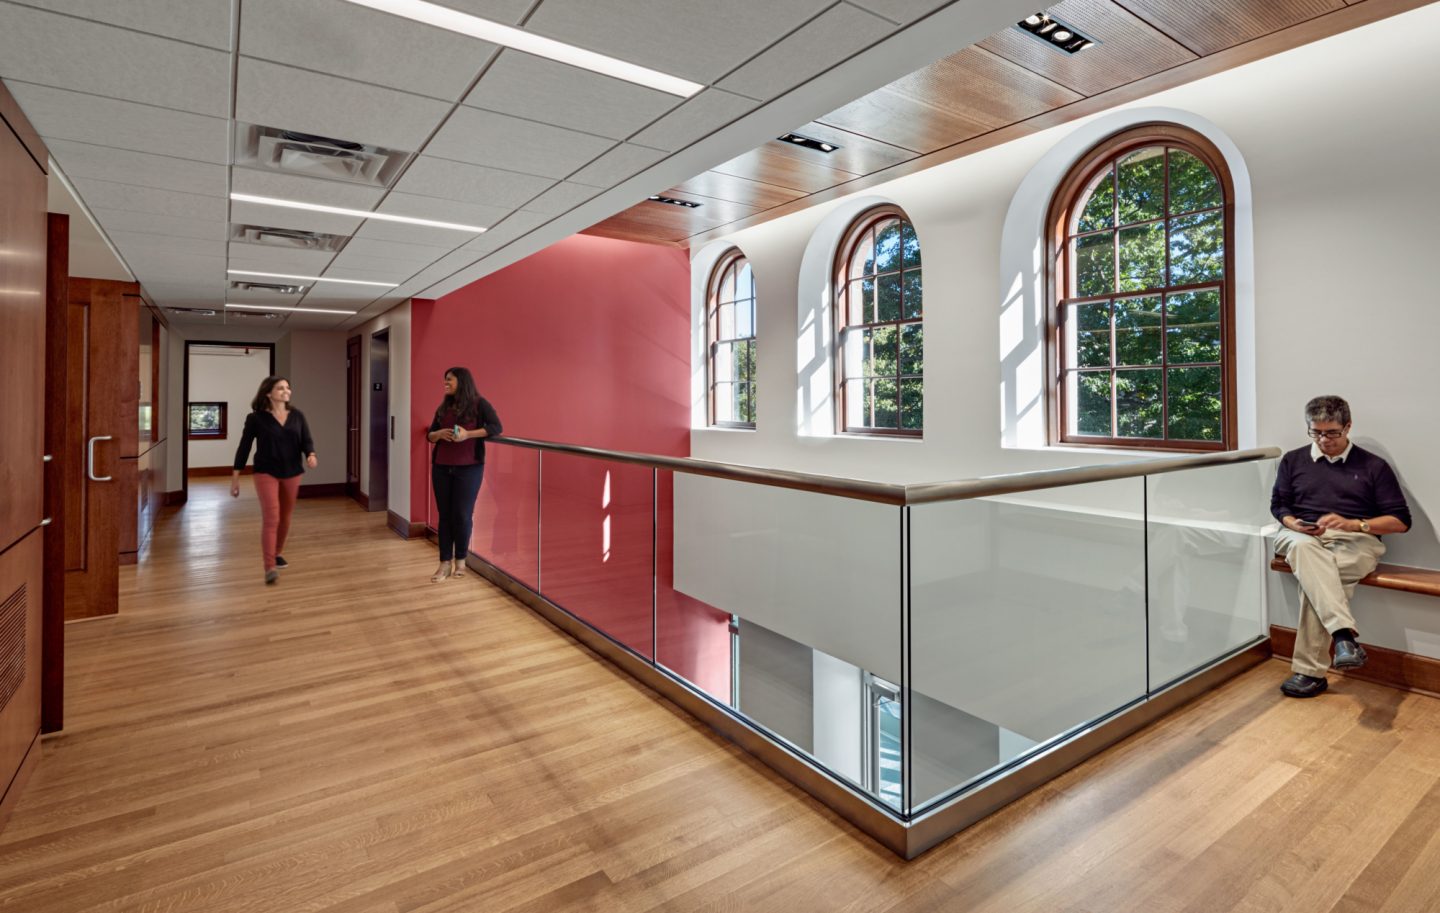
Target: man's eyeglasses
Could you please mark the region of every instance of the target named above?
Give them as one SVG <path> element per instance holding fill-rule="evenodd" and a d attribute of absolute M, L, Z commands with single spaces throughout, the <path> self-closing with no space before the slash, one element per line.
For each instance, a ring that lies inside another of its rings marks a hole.
<path fill-rule="evenodd" d="M 1307 434 L 1311 439 L 1316 440 L 1324 439 L 1329 440 L 1334 440 L 1340 438 L 1345 434 L 1345 430 L 1324 430 L 1308 429 Z"/>

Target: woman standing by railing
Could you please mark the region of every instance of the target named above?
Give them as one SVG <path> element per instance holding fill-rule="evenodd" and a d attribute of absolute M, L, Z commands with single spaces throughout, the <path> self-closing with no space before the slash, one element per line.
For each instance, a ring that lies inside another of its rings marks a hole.
<path fill-rule="evenodd" d="M 302 412 L 290 406 L 291 389 L 287 379 L 271 375 L 261 382 L 245 424 L 233 466 L 231 495 L 238 498 L 240 474 L 249 458 L 252 444 L 255 448 L 254 483 L 262 512 L 262 550 L 266 584 L 274 584 L 278 578 L 277 569 L 286 567 L 287 563 L 279 553 L 284 548 L 302 475 L 306 468 L 315 469 L 318 462 L 309 428 Z"/>
<path fill-rule="evenodd" d="M 444 374 L 444 397 L 437 409 L 427 433 L 427 440 L 435 445 L 432 454 L 432 481 L 437 509 L 437 531 L 439 540 L 440 562 L 431 582 L 439 582 L 451 576 L 463 576 L 472 529 L 474 506 L 483 478 L 485 454 L 483 439 L 501 434 L 502 426 L 493 406 L 478 393 L 470 370 L 454 366 Z"/>

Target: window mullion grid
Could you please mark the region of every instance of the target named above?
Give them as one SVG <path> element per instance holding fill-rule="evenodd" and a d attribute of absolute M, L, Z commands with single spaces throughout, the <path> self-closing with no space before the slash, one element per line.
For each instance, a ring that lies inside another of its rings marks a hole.
<path fill-rule="evenodd" d="M 1112 187 L 1112 279 L 1111 298 L 1108 304 L 1110 347 L 1110 438 L 1118 438 L 1118 374 L 1116 370 L 1117 354 L 1115 327 L 1115 306 L 1114 295 L 1118 293 L 1120 278 L 1119 249 L 1120 245 L 1119 236 L 1121 228 L 1119 214 L 1120 187 L 1118 169 L 1119 155 L 1115 155 L 1108 165 Z"/>
<path fill-rule="evenodd" d="M 1163 166 L 1162 171 L 1164 180 L 1163 189 L 1164 246 L 1164 272 L 1162 276 L 1161 309 L 1161 386 L 1160 390 L 1161 406 L 1161 440 L 1169 440 L 1168 399 L 1169 363 L 1168 340 L 1168 302 L 1171 271 L 1170 253 L 1171 249 L 1171 213 L 1170 196 L 1171 188 L 1170 163 L 1170 147 L 1162 145 Z"/>
<path fill-rule="evenodd" d="M 1118 387 L 1119 373 L 1117 369 L 1118 365 L 1118 347 L 1116 338 L 1115 315 L 1115 300 L 1112 298 L 1108 305 L 1109 337 L 1110 350 L 1109 363 L 1110 389 L 1110 438 L 1118 438 Z"/>

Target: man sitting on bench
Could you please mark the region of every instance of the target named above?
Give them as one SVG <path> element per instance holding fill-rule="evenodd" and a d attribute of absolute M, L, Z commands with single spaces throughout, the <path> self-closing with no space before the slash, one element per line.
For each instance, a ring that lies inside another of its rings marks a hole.
<path fill-rule="evenodd" d="M 1319 396 L 1306 403 L 1305 415 L 1312 444 L 1286 453 L 1280 462 L 1272 496 L 1272 513 L 1284 526 L 1276 538 L 1277 549 L 1293 570 L 1300 586 L 1300 607 L 1291 676 L 1280 686 L 1283 694 L 1296 698 L 1315 697 L 1326 690 L 1332 642 L 1335 669 L 1363 667 L 1367 654 L 1356 641 L 1358 635 L 1349 603 L 1357 582 L 1374 570 L 1386 548 L 1378 536 L 1408 531 L 1412 518 L 1395 474 L 1383 458 L 1350 443 L 1351 413 L 1345 400 L 1336 396 Z"/>

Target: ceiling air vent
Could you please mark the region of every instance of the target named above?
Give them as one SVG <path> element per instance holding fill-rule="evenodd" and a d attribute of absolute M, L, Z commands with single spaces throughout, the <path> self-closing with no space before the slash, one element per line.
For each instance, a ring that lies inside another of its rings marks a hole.
<path fill-rule="evenodd" d="M 185 314 L 197 316 L 208 317 L 216 316 L 217 312 L 215 309 L 205 308 L 181 307 L 167 307 L 166 309 L 175 314 Z"/>
<path fill-rule="evenodd" d="M 307 250 L 337 252 L 342 248 L 347 238 L 343 236 L 303 230 L 247 225 L 231 225 L 231 241 L 292 250 Z"/>
<path fill-rule="evenodd" d="M 282 315 L 280 313 L 264 311 L 226 310 L 227 317 L 232 317 L 254 318 L 268 320 L 276 320 L 281 319 Z"/>
<path fill-rule="evenodd" d="M 237 124 L 235 165 L 378 187 L 388 187 L 397 177 L 411 156 L 409 152 L 390 150 L 349 140 L 256 125 Z"/>
<path fill-rule="evenodd" d="M 243 281 L 230 281 L 230 288 L 237 291 L 254 291 L 288 295 L 302 294 L 307 287 L 303 285 L 277 283 L 267 283 Z"/>

